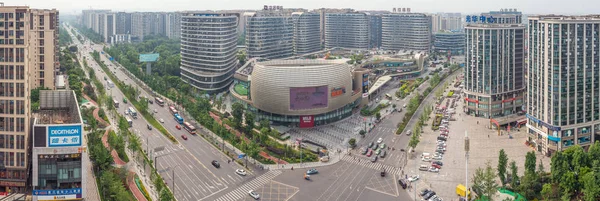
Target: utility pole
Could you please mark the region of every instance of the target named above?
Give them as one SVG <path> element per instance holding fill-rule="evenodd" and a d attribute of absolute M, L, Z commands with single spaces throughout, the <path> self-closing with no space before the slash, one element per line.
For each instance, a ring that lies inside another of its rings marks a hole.
<path fill-rule="evenodd" d="M 465 148 L 464 146 L 465 154 L 465 170 L 466 174 L 465 189 L 466 190 L 465 195 L 465 200 L 469 201 L 468 200 L 469 194 L 470 192 L 468 186 L 468 162 L 470 146 L 470 141 L 466 130 L 465 132 Z"/>

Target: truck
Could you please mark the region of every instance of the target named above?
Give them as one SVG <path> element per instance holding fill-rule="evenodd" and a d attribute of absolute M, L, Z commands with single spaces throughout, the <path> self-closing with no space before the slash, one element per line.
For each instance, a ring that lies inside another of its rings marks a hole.
<path fill-rule="evenodd" d="M 135 119 L 137 119 L 137 113 L 133 107 L 129 107 L 128 109 L 128 113 Z"/>
<path fill-rule="evenodd" d="M 469 200 L 471 200 L 471 194 L 470 189 L 468 192 L 465 186 L 461 184 L 460 184 L 458 185 L 457 185 L 456 189 L 456 193 L 458 196 L 463 197 L 467 196 L 466 194 L 468 194 L 468 201 Z"/>
<path fill-rule="evenodd" d="M 128 117 L 126 117 L 126 119 L 129 125 L 129 127 L 132 127 L 133 121 Z"/>

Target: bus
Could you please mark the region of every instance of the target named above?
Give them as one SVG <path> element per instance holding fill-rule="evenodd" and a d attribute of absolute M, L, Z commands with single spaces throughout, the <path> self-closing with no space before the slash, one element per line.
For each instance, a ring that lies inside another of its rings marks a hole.
<path fill-rule="evenodd" d="M 128 110 L 129 114 L 135 119 L 137 119 L 137 113 L 133 107 L 129 107 Z"/>
<path fill-rule="evenodd" d="M 126 117 L 126 119 L 129 125 L 129 127 L 132 127 L 133 121 L 128 117 Z"/>
<path fill-rule="evenodd" d="M 164 106 L 164 102 L 161 98 L 157 97 L 155 97 L 155 101 L 159 106 L 163 107 Z"/>
<path fill-rule="evenodd" d="M 171 113 L 171 114 L 176 115 L 174 114 L 178 114 L 178 112 L 172 105 L 171 107 L 170 105 L 169 110 Z"/>
<path fill-rule="evenodd" d="M 385 94 L 386 98 L 387 98 L 391 100 L 392 98 L 393 97 L 389 94 Z"/>
<path fill-rule="evenodd" d="M 184 129 L 188 131 L 190 134 L 195 135 L 196 133 L 196 128 L 189 123 L 188 122 L 184 122 L 183 125 Z"/>
<path fill-rule="evenodd" d="M 174 118 L 179 124 L 183 124 L 184 123 L 184 119 L 178 114 L 174 114 Z"/>
<path fill-rule="evenodd" d="M 119 108 L 119 102 L 117 100 L 113 99 L 113 103 L 115 108 Z"/>

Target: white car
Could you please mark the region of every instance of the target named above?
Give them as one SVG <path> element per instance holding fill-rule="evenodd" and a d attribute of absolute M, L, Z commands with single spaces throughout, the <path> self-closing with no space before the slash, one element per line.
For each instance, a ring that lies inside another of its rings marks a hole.
<path fill-rule="evenodd" d="M 246 176 L 247 174 L 245 170 L 241 169 L 236 169 L 235 173 L 236 171 L 236 174 L 243 176 Z"/>
<path fill-rule="evenodd" d="M 382 143 L 383 139 L 381 138 L 380 137 L 377 141 L 377 145 L 378 144 Z"/>
<path fill-rule="evenodd" d="M 252 190 L 251 189 L 248 193 L 250 196 L 256 200 L 258 200 L 260 198 L 259 194 Z"/>
<path fill-rule="evenodd" d="M 435 173 L 439 172 L 439 169 L 434 167 L 430 167 L 428 171 L 431 172 L 435 172 Z"/>
<path fill-rule="evenodd" d="M 419 180 L 420 176 L 419 178 L 419 175 L 415 175 L 408 178 L 409 183 L 410 182 L 413 182 Z"/>
<path fill-rule="evenodd" d="M 164 123 L 164 121 L 162 118 L 160 119 L 159 120 L 160 123 Z"/>

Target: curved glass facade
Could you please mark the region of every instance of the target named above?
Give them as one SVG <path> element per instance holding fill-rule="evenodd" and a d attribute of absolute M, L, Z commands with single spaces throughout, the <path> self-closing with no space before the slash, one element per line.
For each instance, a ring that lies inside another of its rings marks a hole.
<path fill-rule="evenodd" d="M 182 16 L 181 29 L 181 79 L 196 88 L 211 93 L 217 93 L 221 91 L 226 90 L 228 85 L 232 82 L 232 78 L 238 63 L 236 56 L 237 51 L 236 48 L 238 36 L 237 32 L 238 18 L 238 14 L 220 13 L 186 13 Z"/>

